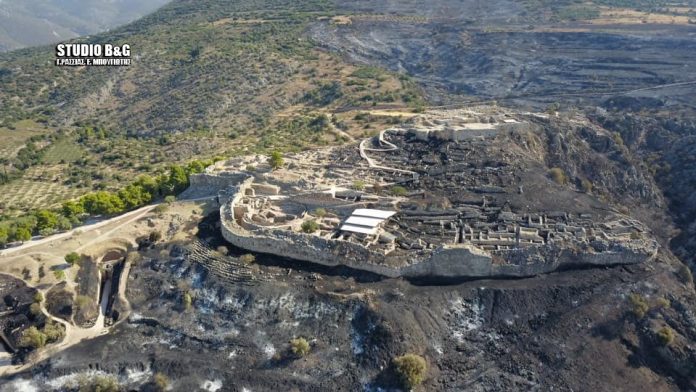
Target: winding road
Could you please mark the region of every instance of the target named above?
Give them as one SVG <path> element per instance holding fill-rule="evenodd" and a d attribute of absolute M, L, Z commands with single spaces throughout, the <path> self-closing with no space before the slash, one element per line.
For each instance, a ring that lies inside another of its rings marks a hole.
<path fill-rule="evenodd" d="M 362 140 L 359 146 L 359 152 L 361 157 L 367 161 L 369 167 L 372 168 L 412 175 L 414 178 L 418 178 L 418 173 L 408 170 L 385 166 L 375 163 L 374 160 L 367 155 L 367 151 L 384 152 L 393 151 L 398 150 L 398 146 L 384 139 L 384 134 L 390 130 L 382 130 L 378 136 L 378 140 L 381 145 L 387 145 L 387 148 L 378 149 L 365 147 L 365 144 L 373 139 L 371 138 Z"/>

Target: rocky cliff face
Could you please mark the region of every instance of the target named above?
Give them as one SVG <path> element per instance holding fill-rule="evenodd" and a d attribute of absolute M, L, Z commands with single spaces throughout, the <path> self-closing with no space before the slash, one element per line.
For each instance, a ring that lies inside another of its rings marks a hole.
<path fill-rule="evenodd" d="M 643 164 L 654 177 L 667 202 L 668 211 L 680 232 L 665 233 L 667 239 L 671 239 L 670 246 L 675 255 L 690 265 L 693 270 L 696 266 L 696 113 L 691 109 L 675 109 L 652 110 L 645 112 L 600 111 L 594 115 L 595 120 L 607 129 L 617 133 L 632 154 L 642 160 Z"/>

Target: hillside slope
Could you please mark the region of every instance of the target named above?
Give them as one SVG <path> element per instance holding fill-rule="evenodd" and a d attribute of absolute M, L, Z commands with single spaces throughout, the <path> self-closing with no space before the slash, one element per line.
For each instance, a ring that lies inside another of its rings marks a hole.
<path fill-rule="evenodd" d="M 407 352 L 422 355 L 430 366 L 421 390 L 686 390 L 696 388 L 696 293 L 688 265 L 694 268 L 695 166 L 694 47 L 693 0 L 677 2 L 606 0 L 588 2 L 536 0 L 337 1 L 321 0 L 177 0 L 135 23 L 78 42 L 129 43 L 133 49 L 133 66 L 121 68 L 54 68 L 52 48 L 26 49 L 0 55 L 0 127 L 1 147 L 0 208 L 5 221 L 61 202 L 95 190 L 118 190 L 142 173 L 166 173 L 167 166 L 200 157 L 285 153 L 323 145 L 354 143 L 433 105 L 486 101 L 502 112 L 508 104 L 537 119 L 541 131 L 531 137 L 513 133 L 480 142 L 503 155 L 516 148 L 540 162 L 533 175 L 511 170 L 509 186 L 531 199 L 512 208 L 569 211 L 592 195 L 613 211 L 643 221 L 661 244 L 655 260 L 631 266 L 568 270 L 529 279 L 442 282 L 389 279 L 345 268 L 328 268 L 243 250 L 224 244 L 213 200 L 175 203 L 120 227 L 117 243 L 139 241 L 140 248 L 129 253 L 130 273 L 124 293 L 130 303 L 111 315 L 120 321 L 111 332 L 41 360 L 39 366 L 0 381 L 19 388 L 70 388 L 84 377 L 105 373 L 132 389 L 154 388 L 155 374 L 165 374 L 174 390 L 400 390 L 392 359 Z M 18 277 L 36 287 L 50 287 L 61 275 L 44 267 L 77 271 L 62 261 L 70 247 L 88 246 L 107 252 L 114 229 L 85 233 L 1 260 L 0 291 L 4 298 L 22 297 Z M 509 166 L 485 158 L 476 166 L 465 152 L 457 164 L 486 184 Z M 299 336 L 308 339 L 311 351 L 302 359 L 289 354 L 288 341 Z M 10 315 L 17 320 L 29 319 L 29 300 Z M 449 200 L 430 203 L 423 192 L 423 207 L 435 211 Z M 434 150 L 428 161 L 437 163 L 447 155 Z M 17 337 L 20 330 L 5 318 L 4 326 Z M 474 202 L 487 204 L 486 195 L 476 194 Z M 331 169 L 342 170 L 351 163 L 343 161 Z M 462 192 L 447 184 L 453 198 Z M 267 170 L 250 164 L 244 171 Z"/>
<path fill-rule="evenodd" d="M 178 1 L 133 24 L 79 42 L 129 43 L 132 47 L 133 65 L 129 67 L 66 68 L 53 66 L 53 48 L 39 48 L 16 51 L 0 56 L 0 133 L 13 137 L 3 164 L 11 180 L 4 194 L 25 194 L 30 200 L 25 203 L 15 197 L 5 200 L 6 208 L 24 210 L 29 206 L 42 206 L 30 195 L 46 193 L 18 192 L 33 186 L 44 188 L 47 182 L 61 184 L 70 189 L 81 183 L 83 193 L 97 186 L 115 187 L 140 173 L 158 170 L 174 162 L 185 162 L 194 158 L 233 154 L 240 151 L 298 150 L 309 146 L 344 142 L 353 136 L 373 131 L 372 126 L 385 120 L 366 118 L 355 120 L 355 113 L 333 116 L 338 107 L 391 105 L 409 107 L 421 105 L 419 89 L 410 79 L 377 69 L 348 64 L 339 58 L 316 49 L 303 34 L 309 23 L 328 13 L 332 5 L 323 1 L 283 2 L 227 2 L 209 0 L 205 1 Z M 45 159 L 58 142 L 80 144 L 78 150 L 52 160 Z M 35 159 L 22 162 L 20 152 L 30 136 L 35 136 Z M 67 188 L 55 193 L 74 196 Z M 98 138 L 84 137 L 92 132 L 97 129 Z M 101 180 L 93 184 L 88 178 Z"/>

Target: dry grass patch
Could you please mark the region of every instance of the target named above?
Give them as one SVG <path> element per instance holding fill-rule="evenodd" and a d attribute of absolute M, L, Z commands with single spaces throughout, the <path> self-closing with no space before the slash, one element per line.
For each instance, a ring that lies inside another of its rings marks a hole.
<path fill-rule="evenodd" d="M 628 9 L 622 9 L 602 7 L 600 10 L 600 17 L 590 21 L 591 24 L 601 25 L 618 24 L 679 24 L 684 25 L 689 24 L 690 17 L 683 15 L 674 15 L 659 13 L 651 13 Z"/>

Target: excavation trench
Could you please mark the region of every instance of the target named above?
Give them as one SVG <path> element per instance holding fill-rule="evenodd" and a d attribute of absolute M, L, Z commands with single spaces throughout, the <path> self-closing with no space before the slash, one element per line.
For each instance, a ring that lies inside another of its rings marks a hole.
<path fill-rule="evenodd" d="M 114 304 L 118 298 L 119 290 L 125 265 L 125 253 L 121 250 L 109 250 L 101 260 L 102 267 L 101 282 L 99 301 L 100 318 L 103 318 L 103 326 L 109 326 L 119 319 L 120 315 L 118 311 L 114 309 Z"/>

